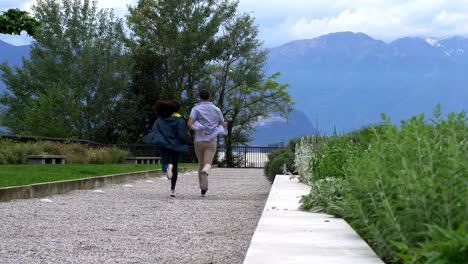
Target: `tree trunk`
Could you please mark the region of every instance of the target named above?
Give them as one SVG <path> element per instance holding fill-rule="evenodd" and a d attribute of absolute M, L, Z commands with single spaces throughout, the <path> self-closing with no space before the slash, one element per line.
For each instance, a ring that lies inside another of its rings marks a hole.
<path fill-rule="evenodd" d="M 232 147 L 233 142 L 232 135 L 232 128 L 233 130 L 231 123 L 228 123 L 228 128 L 227 126 L 228 133 L 225 138 L 225 158 L 226 166 L 229 167 L 234 167 L 235 163 L 234 165 L 233 145 Z"/>

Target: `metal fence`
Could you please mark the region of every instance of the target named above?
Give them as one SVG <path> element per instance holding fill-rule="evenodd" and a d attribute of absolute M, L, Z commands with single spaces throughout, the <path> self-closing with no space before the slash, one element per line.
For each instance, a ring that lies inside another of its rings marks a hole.
<path fill-rule="evenodd" d="M 268 155 L 272 152 L 278 149 L 280 149 L 283 147 L 270 147 L 248 146 L 238 146 L 232 147 L 233 157 L 233 161 L 229 163 L 226 160 L 226 147 L 220 146 L 218 149 L 218 155 L 217 155 L 220 166 L 232 167 L 249 168 L 263 168 L 268 160 Z M 230 163 L 232 165 L 226 165 Z"/>
<path fill-rule="evenodd" d="M 223 167 L 252 168 L 263 168 L 268 160 L 268 154 L 283 147 L 270 147 L 238 146 L 232 147 L 233 161 L 228 163 L 226 160 L 226 146 L 218 146 L 215 162 L 218 166 Z M 117 147 L 117 148 L 129 151 L 133 156 L 160 156 L 160 150 L 158 146 L 147 144 L 103 144 L 87 140 L 75 139 L 69 139 L 49 137 L 24 136 L 8 135 L 0 135 L 0 138 L 14 140 L 20 142 L 29 142 L 50 141 L 64 143 L 74 143 L 86 145 L 93 148 L 110 147 Z M 181 162 L 196 163 L 197 161 L 193 146 L 189 146 L 189 151 L 181 155 L 180 160 Z"/>

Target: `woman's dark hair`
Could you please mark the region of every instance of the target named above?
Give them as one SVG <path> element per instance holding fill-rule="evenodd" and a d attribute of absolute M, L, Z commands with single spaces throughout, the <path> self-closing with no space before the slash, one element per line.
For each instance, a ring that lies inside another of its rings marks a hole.
<path fill-rule="evenodd" d="M 172 112 L 179 112 L 181 107 L 181 106 L 180 102 L 176 100 L 172 100 L 174 105 L 174 111 Z"/>
<path fill-rule="evenodd" d="M 211 96 L 209 91 L 204 89 L 199 91 L 199 95 L 200 99 L 204 100 L 208 100 L 210 97 Z"/>
<path fill-rule="evenodd" d="M 171 116 L 174 112 L 178 112 L 180 109 L 180 103 L 176 100 L 158 100 L 156 104 L 156 109 L 157 115 L 163 118 L 167 118 Z"/>

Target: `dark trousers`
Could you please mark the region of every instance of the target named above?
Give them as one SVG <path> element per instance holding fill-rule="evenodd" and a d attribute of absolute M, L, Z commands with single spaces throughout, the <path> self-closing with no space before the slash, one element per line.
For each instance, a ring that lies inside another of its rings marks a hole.
<path fill-rule="evenodd" d="M 171 190 L 175 190 L 175 188 L 178 176 L 178 165 L 180 153 L 174 150 L 163 147 L 161 147 L 161 158 L 162 168 L 163 172 L 167 172 L 168 164 L 170 163 L 173 165 L 171 183 Z"/>

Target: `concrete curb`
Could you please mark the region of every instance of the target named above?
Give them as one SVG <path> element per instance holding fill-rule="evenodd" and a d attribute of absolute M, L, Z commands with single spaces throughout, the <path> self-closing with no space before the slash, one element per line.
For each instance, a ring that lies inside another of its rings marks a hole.
<path fill-rule="evenodd" d="M 6 202 L 15 199 L 28 199 L 62 194 L 74 190 L 83 190 L 99 188 L 108 184 L 117 184 L 129 181 L 153 177 L 158 177 L 162 175 L 162 170 L 153 170 L 109 175 L 85 178 L 74 180 L 40 183 L 37 184 L 0 188 L 0 202 Z M 179 168 L 179 173 L 182 173 L 195 170 L 193 168 Z"/>
<path fill-rule="evenodd" d="M 261 264 L 265 263 L 274 264 L 307 264 L 311 263 L 330 264 L 384 264 L 362 238 L 342 219 L 325 214 L 305 212 L 298 209 L 301 196 L 310 193 L 310 187 L 301 183 L 287 175 L 276 175 L 261 217 L 259 221 L 243 263 L 248 264 Z"/>

